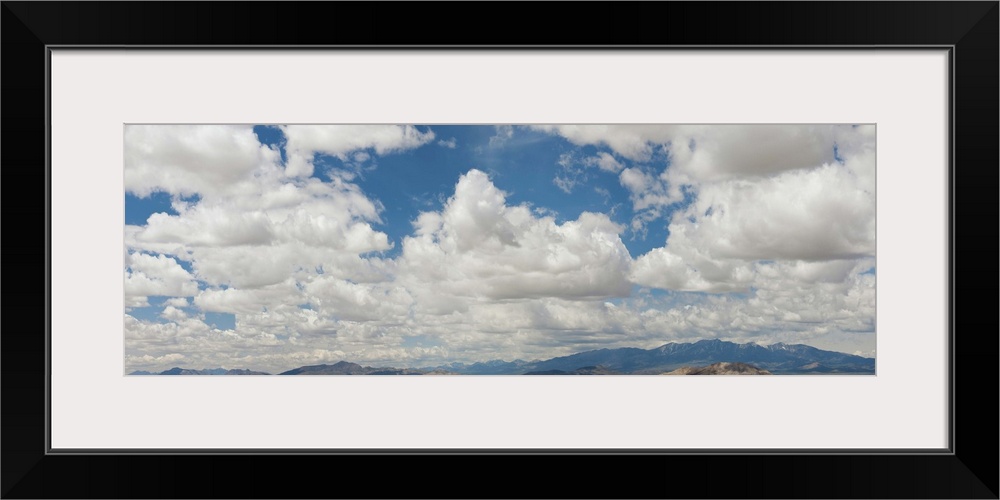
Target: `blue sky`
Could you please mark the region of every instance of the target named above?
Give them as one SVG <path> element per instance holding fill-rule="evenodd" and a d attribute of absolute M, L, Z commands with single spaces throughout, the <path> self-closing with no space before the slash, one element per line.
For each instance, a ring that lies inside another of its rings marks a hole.
<path fill-rule="evenodd" d="M 126 371 L 174 366 L 244 368 L 278 371 L 313 362 L 349 361 L 400 366 L 424 366 L 439 362 L 545 358 L 600 347 L 651 347 L 668 342 L 718 338 L 741 342 L 788 342 L 874 356 L 874 128 L 869 126 L 749 126 L 660 125 L 558 126 L 428 125 L 309 126 L 127 125 L 125 207 L 126 253 Z"/>
<path fill-rule="evenodd" d="M 357 172 L 356 182 L 371 197 L 382 202 L 386 209 L 381 215 L 382 223 L 375 226 L 386 233 L 397 246 L 412 230 L 412 222 L 420 211 L 440 210 L 459 176 L 473 168 L 487 172 L 497 186 L 509 193 L 508 201 L 515 204 L 528 203 L 548 210 L 560 222 L 577 218 L 582 211 L 611 213 L 611 219 L 627 226 L 635 214 L 628 200 L 628 192 L 620 183 L 616 174 L 590 168 L 575 177 L 581 182 L 567 193 L 552 180 L 566 170 L 557 164 L 561 155 L 574 154 L 581 158 L 591 157 L 606 149 L 589 145 L 577 146 L 558 136 L 531 130 L 520 130 L 515 137 L 491 146 L 490 140 L 497 135 L 496 127 L 487 125 L 473 126 L 438 125 L 430 128 L 440 140 L 455 141 L 456 148 L 433 145 L 379 158 L 359 169 L 351 159 L 342 160 L 330 155 L 318 155 L 314 177 L 327 182 L 337 169 Z M 666 221 L 673 212 L 690 204 L 689 200 L 670 206 L 658 222 L 646 225 L 644 232 L 627 231 L 621 239 L 632 255 L 639 255 L 663 244 L 668 233 Z M 171 196 L 165 192 L 156 192 L 144 198 L 126 192 L 126 224 L 142 225 L 151 214 L 159 212 L 177 214 L 171 207 Z M 262 144 L 281 148 L 284 138 L 278 126 L 253 126 L 253 132 Z M 652 171 L 669 165 L 669 159 L 660 157 L 648 162 L 619 161 L 631 167 Z"/>

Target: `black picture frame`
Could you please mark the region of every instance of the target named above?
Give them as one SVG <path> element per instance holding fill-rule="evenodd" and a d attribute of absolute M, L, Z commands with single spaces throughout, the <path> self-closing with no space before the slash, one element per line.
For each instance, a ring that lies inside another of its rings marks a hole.
<path fill-rule="evenodd" d="M 291 498 L 315 497 L 488 497 L 891 498 L 998 498 L 997 330 L 993 307 L 977 307 L 977 297 L 993 297 L 992 285 L 972 276 L 993 276 L 994 261 L 998 158 L 998 28 L 999 2 L 681 2 L 556 4 L 544 11 L 535 4 L 452 3 L 188 2 L 3 2 L 0 11 L 3 147 L 0 153 L 7 180 L 3 205 L 8 239 L 1 252 L 20 271 L 3 297 L 8 312 L 2 341 L 2 497 L 7 498 L 66 497 L 190 498 L 194 497 Z M 949 47 L 952 79 L 951 257 L 952 445 L 948 453 L 922 454 L 829 453 L 759 454 L 500 453 L 372 453 L 355 455 L 223 453 L 171 453 L 50 454 L 47 440 L 48 208 L 47 64 L 50 47 L 157 47 L 410 46 L 421 46 L 642 47 L 758 47 L 812 48 Z M 360 472 L 382 469 L 387 479 L 374 485 L 358 480 Z M 302 471 L 318 468 L 336 471 L 333 477 L 311 477 Z M 558 474 L 552 464 L 576 471 L 571 479 Z M 471 482 L 483 487 L 472 492 L 456 485 Z"/>

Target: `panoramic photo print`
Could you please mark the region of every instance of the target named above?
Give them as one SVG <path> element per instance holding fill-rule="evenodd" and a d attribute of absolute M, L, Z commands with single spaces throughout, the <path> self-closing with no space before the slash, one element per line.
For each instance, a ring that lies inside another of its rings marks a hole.
<path fill-rule="evenodd" d="M 124 128 L 124 374 L 141 375 L 874 375 L 876 350 L 876 133 L 871 124 L 698 124 L 298 125 L 294 124 L 200 125 L 125 124 Z"/>

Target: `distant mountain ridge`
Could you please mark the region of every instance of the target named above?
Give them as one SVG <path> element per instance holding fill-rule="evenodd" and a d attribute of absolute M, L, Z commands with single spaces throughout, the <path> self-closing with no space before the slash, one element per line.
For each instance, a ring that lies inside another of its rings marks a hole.
<path fill-rule="evenodd" d="M 195 370 L 196 369 L 187 369 L 176 367 L 157 373 L 145 371 L 134 371 L 129 375 L 270 375 L 269 373 L 257 371 L 253 371 L 244 369 L 226 369 L 222 368 Z"/>
<path fill-rule="evenodd" d="M 363 366 L 358 364 L 345 361 L 341 361 L 332 365 L 313 365 L 300 367 L 280 373 L 279 375 L 418 375 L 431 374 L 431 371 L 413 369 L 386 367 L 377 367 Z"/>
<path fill-rule="evenodd" d="M 554 370 L 550 370 L 536 371 L 525 373 L 525 375 L 621 375 L 622 373 L 609 369 L 603 366 L 585 366 L 572 371 Z"/>
<path fill-rule="evenodd" d="M 652 349 L 624 348 L 594 350 L 543 360 L 526 361 L 518 359 L 513 361 L 494 360 L 469 364 L 459 363 L 419 368 L 374 367 L 343 361 L 330 365 L 325 364 L 304 366 L 279 373 L 283 375 L 415 375 L 438 374 L 499 375 L 576 375 L 627 374 L 646 375 L 663 374 L 684 368 L 709 370 L 702 374 L 735 374 L 734 370 L 752 371 L 740 365 L 772 374 L 875 374 L 875 359 L 820 349 L 806 345 L 777 343 L 765 347 L 755 343 L 740 344 L 714 339 L 687 343 L 668 343 Z M 230 370 L 218 369 L 196 370 L 174 368 L 158 373 L 162 375 L 253 375 L 267 373 L 245 370 Z M 727 362 L 729 367 L 711 366 Z M 132 374 L 153 374 L 148 372 L 133 372 Z"/>
<path fill-rule="evenodd" d="M 703 367 L 717 363 L 745 363 L 774 374 L 875 374 L 875 359 L 832 351 L 828 351 L 805 345 L 780 343 L 764 346 L 754 343 L 741 344 L 715 339 L 686 343 L 670 343 L 647 350 L 635 348 L 600 349 L 544 360 L 529 362 L 518 360 L 510 362 L 494 361 L 467 365 L 453 364 L 437 367 L 461 374 L 521 374 L 533 372 L 572 372 L 583 367 L 598 366 L 611 371 L 626 374 L 657 374 L 693 366 Z"/>
<path fill-rule="evenodd" d="M 859 374 L 875 374 L 875 360 L 840 352 L 828 351 L 801 344 L 788 344 L 780 343 L 764 346 L 755 343 L 743 344 L 713 339 L 689 343 L 670 343 L 651 349 L 640 349 L 633 347 L 588 351 L 541 361 L 526 362 L 521 360 L 506 362 L 473 363 L 469 365 L 454 364 L 436 367 L 464 374 L 485 374 L 511 375 L 523 373 L 553 371 L 571 372 L 585 366 L 600 366 L 620 373 L 639 374 L 652 374 L 668 372 L 687 366 L 706 366 L 718 363 L 745 363 L 776 374 L 842 373 Z"/>

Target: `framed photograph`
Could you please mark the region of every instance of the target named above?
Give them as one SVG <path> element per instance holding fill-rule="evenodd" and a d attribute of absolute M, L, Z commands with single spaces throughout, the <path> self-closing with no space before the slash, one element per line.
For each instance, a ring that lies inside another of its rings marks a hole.
<path fill-rule="evenodd" d="M 582 35 L 570 45 L 487 40 L 493 29 L 444 41 L 413 25 L 382 37 L 360 28 L 321 40 L 318 4 L 118 4 L 4 2 L 3 13 L 5 86 L 3 165 L 8 166 L 8 221 L 20 235 L 46 229 L 35 253 L 9 243 L 7 256 L 46 273 L 35 291 L 11 297 L 4 351 L 3 496 L 300 497 L 309 487 L 278 479 L 315 461 L 346 472 L 392 466 L 396 486 L 345 485 L 337 496 L 446 496 L 444 485 L 420 487 L 416 459 L 476 470 L 481 454 L 515 468 L 542 460 L 570 460 L 589 478 L 617 462 L 659 479 L 630 491 L 617 481 L 573 486 L 546 480 L 535 496 L 884 497 L 998 498 L 995 437 L 970 415 L 996 415 L 995 385 L 996 341 L 990 321 L 973 305 L 960 306 L 958 269 L 971 267 L 973 251 L 994 245 L 975 227 L 992 195 L 967 190 L 997 185 L 998 3 L 653 4 L 579 9 L 581 17 L 636 20 L 614 47 Z M 377 4 L 332 4 L 336 26 L 385 11 Z M 658 8 L 674 19 L 724 18 L 702 30 L 687 22 L 665 33 L 650 21 Z M 385 12 L 391 26 L 428 15 L 415 4 Z M 668 488 L 664 469 L 704 486 L 694 493 Z M 275 474 L 241 483 L 248 461 Z M 522 484 L 491 488 L 488 496 L 523 496 Z M 532 32 L 549 23 L 502 13 Z M 473 15 L 473 5 L 451 4 L 449 16 Z M 186 477 L 211 477 L 211 491 L 200 490 Z M 44 204 L 17 196 L 44 187 Z M 494 482 L 495 471 L 469 471 L 476 480 Z"/>

